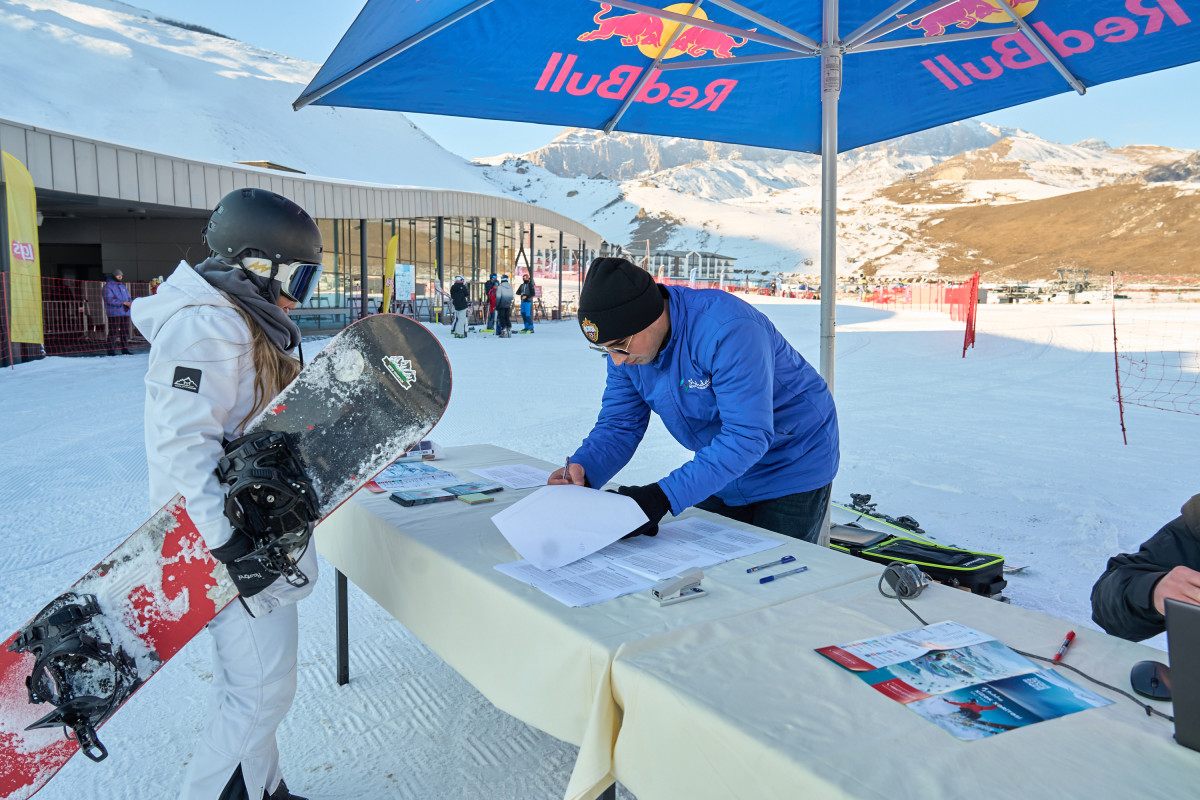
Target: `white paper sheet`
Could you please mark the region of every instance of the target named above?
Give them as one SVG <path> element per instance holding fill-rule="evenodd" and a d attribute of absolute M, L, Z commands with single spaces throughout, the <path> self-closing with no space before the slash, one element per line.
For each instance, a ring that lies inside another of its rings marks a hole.
<path fill-rule="evenodd" d="M 577 560 L 560 568 L 542 571 L 526 560 L 498 565 L 494 568 L 504 574 L 535 587 L 568 606 L 577 607 L 590 605 L 651 588 L 655 581 L 620 570 L 602 559 L 591 557 Z"/>
<path fill-rule="evenodd" d="M 488 480 L 501 483 L 512 489 L 524 489 L 545 486 L 551 473 L 531 466 L 520 464 L 471 469 L 470 471 Z"/>
<path fill-rule="evenodd" d="M 708 520 L 693 517 L 661 525 L 657 536 L 617 541 L 601 550 L 597 555 L 626 570 L 658 580 L 674 577 L 690 567 L 704 568 L 784 545 L 778 540 Z"/>
<path fill-rule="evenodd" d="M 539 569 L 554 569 L 590 555 L 649 521 L 636 502 L 630 497 L 574 485 L 543 486 L 543 487 L 493 516 L 492 521 L 517 552 Z"/>

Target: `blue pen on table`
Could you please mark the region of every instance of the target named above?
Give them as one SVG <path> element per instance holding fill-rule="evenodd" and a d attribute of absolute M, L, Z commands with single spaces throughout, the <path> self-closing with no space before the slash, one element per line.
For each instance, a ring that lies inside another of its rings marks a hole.
<path fill-rule="evenodd" d="M 763 577 L 759 579 L 759 584 L 765 584 L 779 578 L 803 572 L 807 570 L 808 566 L 802 566 L 791 570 L 776 574 Z"/>
<path fill-rule="evenodd" d="M 767 568 L 793 562 L 795 561 L 795 556 L 787 555 L 778 560 L 746 569 L 746 573 L 752 573 Z"/>

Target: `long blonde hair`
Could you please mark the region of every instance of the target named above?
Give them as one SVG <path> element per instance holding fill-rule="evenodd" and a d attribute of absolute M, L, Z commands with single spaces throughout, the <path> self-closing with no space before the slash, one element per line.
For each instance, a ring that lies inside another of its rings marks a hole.
<path fill-rule="evenodd" d="M 256 322 L 239 306 L 235 304 L 234 308 L 246 324 L 251 334 L 251 355 L 255 370 L 253 408 L 238 425 L 239 430 L 244 428 L 256 415 L 262 411 L 268 401 L 274 397 L 294 380 L 301 370 L 300 362 L 287 354 L 274 344 L 261 326 Z"/>

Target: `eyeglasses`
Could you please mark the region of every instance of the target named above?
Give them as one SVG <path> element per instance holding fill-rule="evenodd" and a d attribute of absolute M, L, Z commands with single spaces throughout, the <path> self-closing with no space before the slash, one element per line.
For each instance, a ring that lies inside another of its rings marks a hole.
<path fill-rule="evenodd" d="M 627 351 L 633 336 L 629 336 L 620 343 L 624 346 L 620 347 L 597 345 L 588 345 L 590 349 L 609 355 L 614 355 L 629 356 L 631 352 Z"/>

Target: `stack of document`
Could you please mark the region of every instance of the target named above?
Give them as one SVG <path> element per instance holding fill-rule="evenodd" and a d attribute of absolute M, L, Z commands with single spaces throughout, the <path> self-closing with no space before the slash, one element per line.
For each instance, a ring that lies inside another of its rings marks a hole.
<path fill-rule="evenodd" d="M 778 540 L 704 519 L 694 517 L 662 525 L 656 537 L 641 536 L 614 542 L 588 556 L 556 568 L 541 569 L 526 560 L 497 565 L 498 571 L 537 588 L 566 605 L 574 607 L 590 605 L 651 588 L 659 581 L 676 575 L 690 567 L 704 568 L 780 546 Z"/>

